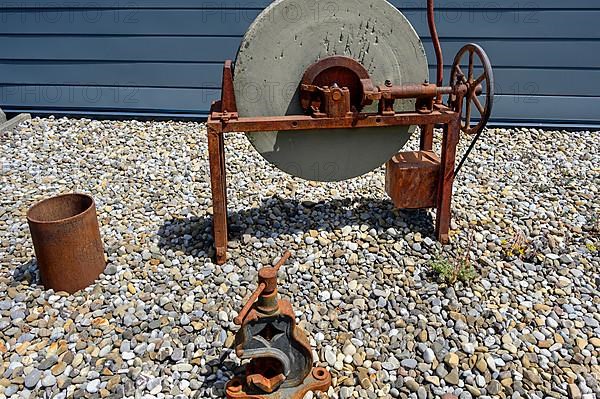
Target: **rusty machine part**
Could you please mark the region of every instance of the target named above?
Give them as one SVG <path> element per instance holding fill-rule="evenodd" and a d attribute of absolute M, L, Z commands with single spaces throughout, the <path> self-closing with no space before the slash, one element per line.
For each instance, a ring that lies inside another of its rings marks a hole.
<path fill-rule="evenodd" d="M 221 100 L 213 103 L 207 124 L 213 204 L 213 231 L 217 264 L 226 262 L 228 240 L 224 134 L 231 132 L 296 132 L 300 134 L 323 135 L 334 134 L 342 129 L 353 134 L 364 132 L 367 139 L 375 131 L 389 127 L 404 128 L 411 126 L 421 126 L 420 151 L 395 153 L 386 164 L 386 190 L 396 207 L 413 209 L 435 207 L 437 212 L 435 230 L 438 241 L 448 243 L 451 214 L 452 188 L 456 173 L 456 152 L 461 132 L 475 136 L 466 155 L 473 149 L 491 115 L 493 103 L 493 71 L 485 53 L 478 45 L 468 44 L 459 51 L 452 68 L 450 86 L 443 86 L 442 75 L 443 60 L 435 26 L 433 0 L 427 0 L 428 19 L 438 64 L 436 84 L 426 82 L 398 84 L 392 81 L 376 81 L 359 59 L 345 55 L 322 56 L 308 66 L 297 83 L 297 104 L 301 112 L 290 115 L 243 117 L 239 114 L 231 60 L 226 62 L 223 71 L 223 88 Z M 432 152 L 435 125 L 443 125 L 442 149 L 439 155 Z M 412 100 L 413 111 L 398 111 L 395 106 L 398 101 Z M 478 111 L 480 119 L 473 123 L 474 116 Z M 444 95 L 449 99 L 447 105 L 443 104 Z"/>
<path fill-rule="evenodd" d="M 56 291 L 64 291 L 70 293 L 74 293 L 88 286 L 95 281 L 104 270 L 106 266 L 103 247 L 98 224 L 95 204 L 93 198 L 84 194 L 66 194 L 44 200 L 31 207 L 27 214 L 27 218 L 43 285 Z"/>
<path fill-rule="evenodd" d="M 262 268 L 258 274 L 259 285 L 233 322 L 241 327 L 236 336 L 236 355 L 243 360 L 248 360 L 245 376 L 232 379 L 226 386 L 226 394 L 228 399 L 302 399 L 308 391 L 326 391 L 331 385 L 331 375 L 325 368 L 313 368 L 312 351 L 306 333 L 296 325 L 294 312 L 289 301 L 279 299 L 277 287 L 277 276 L 279 268 L 289 259 L 290 253 L 288 250 L 275 266 Z"/>

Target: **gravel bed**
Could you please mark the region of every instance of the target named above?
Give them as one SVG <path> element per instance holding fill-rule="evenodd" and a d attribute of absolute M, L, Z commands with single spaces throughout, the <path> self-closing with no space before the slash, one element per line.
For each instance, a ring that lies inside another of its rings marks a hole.
<path fill-rule="evenodd" d="M 456 183 L 452 243 L 444 248 L 433 240 L 432 211 L 395 212 L 384 191 L 384 168 L 357 179 L 337 184 L 312 183 L 289 177 L 268 165 L 241 134 L 227 138 L 230 206 L 232 223 L 231 260 L 222 267 L 211 263 L 210 192 L 205 129 L 202 124 L 170 122 L 100 121 L 48 118 L 28 121 L 11 133 L 0 133 L 0 260 L 0 398 L 131 397 L 223 398 L 223 385 L 240 367 L 232 349 L 235 315 L 256 284 L 256 269 L 271 263 L 288 248 L 294 255 L 280 274 L 281 293 L 293 303 L 299 324 L 310 334 L 316 364 L 330 368 L 335 384 L 323 398 L 435 398 L 448 393 L 461 398 L 562 398 L 593 399 L 600 396 L 600 214 L 599 132 L 544 131 L 536 129 L 489 129 Z M 72 191 L 91 193 L 96 199 L 108 266 L 96 284 L 74 295 L 42 289 L 25 218 L 28 207 L 41 198 Z M 475 268 L 475 279 L 448 286 L 431 270 L 434 259 L 461 259 Z"/>

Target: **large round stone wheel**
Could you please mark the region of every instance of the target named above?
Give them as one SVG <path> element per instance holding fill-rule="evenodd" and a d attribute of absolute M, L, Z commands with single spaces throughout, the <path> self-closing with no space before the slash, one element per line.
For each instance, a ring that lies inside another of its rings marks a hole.
<path fill-rule="evenodd" d="M 339 55 L 351 57 L 361 63 L 368 71 L 375 84 L 383 84 L 387 79 L 394 84 L 421 83 L 428 79 L 428 65 L 423 45 L 410 23 L 395 7 L 385 0 L 366 1 L 362 0 L 276 0 L 257 17 L 246 34 L 241 44 L 234 67 L 234 83 L 239 115 L 244 117 L 294 115 L 304 114 L 299 99 L 299 84 L 307 68 L 324 57 Z M 281 132 L 261 132 L 248 134 L 251 143 L 264 158 L 284 172 L 307 180 L 320 181 L 340 181 L 360 176 L 381 166 L 405 145 L 415 127 L 381 127 L 376 128 Z M 414 111 L 414 99 L 396 102 L 396 111 Z M 374 105 L 362 111 L 377 111 Z"/>

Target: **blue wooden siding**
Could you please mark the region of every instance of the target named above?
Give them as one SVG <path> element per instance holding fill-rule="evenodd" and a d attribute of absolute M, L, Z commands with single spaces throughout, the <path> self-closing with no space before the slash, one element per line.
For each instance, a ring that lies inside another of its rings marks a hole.
<path fill-rule="evenodd" d="M 222 60 L 234 57 L 242 35 L 256 16 L 271 1 L 215 0 L 146 0 L 134 1 L 112 0 L 1 0 L 0 9 L 0 106 L 9 112 L 27 111 L 39 114 L 107 116 L 132 116 L 195 118 L 205 117 L 211 101 L 218 97 Z M 600 17 L 600 3 L 596 0 L 544 0 L 530 1 L 508 0 L 438 0 L 438 27 L 443 42 L 446 64 L 450 64 L 454 55 L 465 42 L 478 42 L 487 50 L 495 67 L 497 97 L 494 122 L 499 124 L 512 123 L 600 125 L 600 30 L 596 27 Z M 434 61 L 426 21 L 425 0 L 392 1 L 411 21 L 425 42 L 433 73 Z"/>

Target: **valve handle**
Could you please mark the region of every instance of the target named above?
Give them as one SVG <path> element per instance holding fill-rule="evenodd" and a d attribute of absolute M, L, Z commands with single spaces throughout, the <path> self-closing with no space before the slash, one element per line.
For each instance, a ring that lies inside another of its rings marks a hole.
<path fill-rule="evenodd" d="M 234 323 L 237 325 L 242 325 L 243 321 L 254 304 L 263 292 L 268 288 L 271 293 L 274 289 L 275 290 L 277 282 L 277 273 L 283 264 L 290 258 L 291 254 L 289 250 L 287 250 L 275 266 L 262 268 L 259 272 L 259 279 L 260 283 L 256 289 L 249 298 L 236 318 L 234 318 Z"/>

